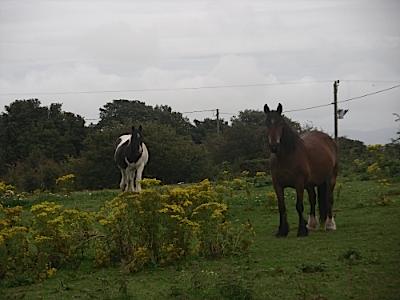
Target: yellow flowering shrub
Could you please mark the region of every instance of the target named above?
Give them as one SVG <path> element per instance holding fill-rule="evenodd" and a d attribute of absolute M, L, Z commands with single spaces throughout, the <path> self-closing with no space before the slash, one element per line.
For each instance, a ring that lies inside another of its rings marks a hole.
<path fill-rule="evenodd" d="M 139 194 L 123 193 L 112 200 L 105 203 L 98 214 L 97 219 L 101 227 L 103 238 L 96 242 L 96 256 L 95 261 L 97 266 L 106 266 L 107 264 L 119 262 L 123 260 L 135 265 L 136 267 L 128 268 L 131 270 L 139 269 L 138 265 L 142 267 L 150 261 L 154 262 L 158 260 L 159 252 L 160 218 L 159 210 L 161 207 L 161 195 L 157 190 L 145 189 Z M 145 248 L 148 249 L 149 253 L 147 261 L 138 263 L 133 256 L 136 250 Z"/>
<path fill-rule="evenodd" d="M 33 282 L 33 281 L 42 270 L 32 258 L 35 254 L 35 252 L 30 245 L 29 232 L 29 228 L 23 221 L 23 209 L 19 206 L 9 208 L 3 207 L 0 203 L 0 280 L 12 284 L 24 284 Z"/>
<path fill-rule="evenodd" d="M 11 285 L 18 285 L 31 283 L 37 280 L 42 280 L 54 276 L 58 268 L 67 264 L 71 266 L 77 265 L 83 257 L 83 251 L 86 246 L 85 242 L 90 238 L 93 222 L 93 218 L 91 213 L 74 209 L 66 209 L 61 205 L 50 202 L 43 202 L 31 207 L 30 211 L 23 210 L 21 206 L 6 208 L 0 205 L 0 279 Z"/>
<path fill-rule="evenodd" d="M 236 225 L 228 219 L 228 206 L 224 201 L 224 195 L 207 180 L 187 187 L 178 187 L 160 186 L 156 188 L 148 188 L 160 184 L 154 180 L 140 193 L 122 193 L 104 204 L 99 211 L 94 213 L 68 208 L 56 203 L 45 201 L 34 205 L 28 210 L 19 206 L 6 208 L 0 204 L 0 280 L 4 280 L 9 284 L 25 284 L 55 276 L 59 268 L 78 266 L 84 257 L 93 258 L 96 266 L 102 267 L 119 264 L 128 272 L 136 272 L 151 264 L 156 265 L 164 265 L 173 263 L 183 258 L 197 256 L 214 257 L 242 253 L 251 245 L 253 231 L 250 223 Z"/>
<path fill-rule="evenodd" d="M 59 191 L 67 193 L 69 193 L 73 190 L 76 176 L 73 174 L 66 174 L 56 179 L 56 185 Z"/>
<path fill-rule="evenodd" d="M 89 212 L 65 208 L 61 205 L 46 201 L 36 205 L 33 205 L 31 209 L 32 217 L 32 224 L 31 231 L 33 242 L 37 249 L 38 253 L 38 259 L 45 261 L 51 267 L 59 267 L 66 263 L 75 265 L 80 262 L 79 254 L 81 256 L 84 245 L 83 242 L 89 238 L 91 234 L 91 229 L 93 222 L 93 214 Z"/>
<path fill-rule="evenodd" d="M 147 189 L 153 187 L 159 186 L 161 185 L 161 181 L 155 178 L 145 178 L 140 181 L 142 189 Z"/>
<path fill-rule="evenodd" d="M 244 190 L 246 186 L 246 180 L 245 180 L 241 178 L 236 178 L 231 181 L 232 188 L 235 190 Z"/>
<path fill-rule="evenodd" d="M 0 199 L 10 198 L 10 197 L 14 196 L 16 188 L 14 186 L 7 184 L 4 182 L 0 181 Z"/>
<path fill-rule="evenodd" d="M 18 193 L 15 186 L 6 183 L 2 181 L 0 181 L 0 203 L 4 205 L 5 206 L 15 206 L 17 203 L 23 205 L 26 199 L 26 193 Z"/>
<path fill-rule="evenodd" d="M 233 225 L 227 219 L 228 206 L 223 201 L 223 196 L 216 191 L 207 179 L 197 184 L 186 187 L 165 187 L 158 189 L 145 189 L 139 194 L 123 193 L 105 204 L 98 214 L 98 221 L 101 226 L 101 231 L 104 238 L 98 241 L 96 247 L 96 265 L 101 266 L 106 266 L 113 263 L 124 262 L 126 269 L 132 272 L 137 271 L 151 263 L 164 265 L 188 256 L 198 255 L 212 257 L 227 255 L 234 252 L 247 251 L 248 247 L 239 248 L 245 244 L 250 245 L 250 234 L 242 234 L 237 230 L 233 230 Z M 246 239 L 248 242 L 242 244 L 238 242 Z"/>

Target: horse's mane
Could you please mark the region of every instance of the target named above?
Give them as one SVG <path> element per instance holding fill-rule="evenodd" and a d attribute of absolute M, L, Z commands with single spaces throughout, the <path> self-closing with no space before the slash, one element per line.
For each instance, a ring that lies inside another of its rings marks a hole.
<path fill-rule="evenodd" d="M 286 120 L 284 120 L 284 125 L 281 140 L 281 144 L 282 144 L 285 151 L 289 152 L 289 153 L 294 151 L 296 147 L 296 145 L 301 139 L 298 133 L 288 124 Z"/>

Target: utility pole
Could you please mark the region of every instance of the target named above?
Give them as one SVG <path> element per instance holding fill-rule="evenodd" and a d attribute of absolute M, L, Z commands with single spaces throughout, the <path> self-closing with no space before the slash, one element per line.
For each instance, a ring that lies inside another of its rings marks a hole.
<path fill-rule="evenodd" d="M 334 135 L 335 141 L 337 144 L 338 136 L 338 116 L 337 101 L 337 97 L 339 82 L 339 80 L 335 80 L 333 85 L 334 91 L 334 128 Z"/>
<path fill-rule="evenodd" d="M 216 109 L 216 113 L 217 125 L 217 133 L 219 136 L 220 132 L 220 128 L 219 115 L 219 109 Z"/>

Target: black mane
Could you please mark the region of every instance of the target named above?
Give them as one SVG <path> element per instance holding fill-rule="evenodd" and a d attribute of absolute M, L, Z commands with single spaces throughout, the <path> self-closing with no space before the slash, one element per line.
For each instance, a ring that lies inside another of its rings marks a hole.
<path fill-rule="evenodd" d="M 300 136 L 287 122 L 282 115 L 284 125 L 281 139 L 281 143 L 284 149 L 288 152 L 292 152 L 295 150 L 297 143 L 301 140 Z"/>

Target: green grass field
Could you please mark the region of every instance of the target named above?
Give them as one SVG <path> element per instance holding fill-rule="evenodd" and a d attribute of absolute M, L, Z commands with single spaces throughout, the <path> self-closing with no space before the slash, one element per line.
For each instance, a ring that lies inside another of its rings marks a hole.
<path fill-rule="evenodd" d="M 230 217 L 234 220 L 250 220 L 254 227 L 256 234 L 254 243 L 248 255 L 231 257 L 214 260 L 201 259 L 184 261 L 176 265 L 165 267 L 155 267 L 133 274 L 125 274 L 118 268 L 95 269 L 89 261 L 82 263 L 78 269 L 60 269 L 55 276 L 38 284 L 4 289 L 0 294 L 0 298 L 13 299 L 400 299 L 400 183 L 394 183 L 386 188 L 373 181 L 366 182 L 341 182 L 340 187 L 340 196 L 336 199 L 335 208 L 337 232 L 315 231 L 305 238 L 297 238 L 297 215 L 295 207 L 294 192 L 287 190 L 286 197 L 290 229 L 289 237 L 277 239 L 274 235 L 278 224 L 278 211 L 272 206 L 266 204 L 267 193 L 272 187 L 255 188 L 251 190 L 250 198 L 242 191 L 235 192 L 229 201 L 230 209 Z M 105 201 L 113 198 L 119 192 L 114 190 L 88 192 L 77 192 L 67 197 L 56 195 L 39 196 L 34 202 L 43 200 L 54 201 L 69 207 L 77 207 L 88 210 L 97 210 Z M 305 201 L 307 213 L 309 204 Z"/>

